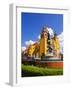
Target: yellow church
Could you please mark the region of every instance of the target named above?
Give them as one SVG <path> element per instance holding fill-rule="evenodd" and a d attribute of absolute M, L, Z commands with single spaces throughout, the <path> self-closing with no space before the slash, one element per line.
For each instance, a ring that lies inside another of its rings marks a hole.
<path fill-rule="evenodd" d="M 39 57 L 39 58 L 43 56 L 53 57 L 60 58 L 61 58 L 60 53 L 60 43 L 58 38 L 57 37 L 56 33 L 54 33 L 54 37 L 51 38 L 48 30 L 48 27 L 44 26 L 40 34 L 40 40 L 31 45 L 28 46 L 26 50 L 25 50 L 28 56 L 33 57 Z"/>

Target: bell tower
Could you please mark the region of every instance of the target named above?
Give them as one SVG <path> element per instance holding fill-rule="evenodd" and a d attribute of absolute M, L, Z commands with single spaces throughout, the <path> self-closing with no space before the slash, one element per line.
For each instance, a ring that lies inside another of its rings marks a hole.
<path fill-rule="evenodd" d="M 47 41 L 48 33 L 47 35 L 48 32 L 47 27 L 44 26 L 41 33 L 40 46 L 40 56 L 45 56 L 47 53 Z"/>

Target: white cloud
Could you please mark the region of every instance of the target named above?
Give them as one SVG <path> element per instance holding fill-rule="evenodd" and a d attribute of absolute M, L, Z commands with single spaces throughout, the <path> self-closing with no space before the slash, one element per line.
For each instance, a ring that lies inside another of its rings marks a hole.
<path fill-rule="evenodd" d="M 38 39 L 40 39 L 40 35 L 39 34 Z"/>
<path fill-rule="evenodd" d="M 62 41 L 63 41 L 63 31 L 62 33 L 58 35 L 59 40 Z"/>
<path fill-rule="evenodd" d="M 28 46 L 34 44 L 35 42 L 31 40 L 27 41 L 26 40 L 25 45 Z"/>
<path fill-rule="evenodd" d="M 57 36 L 59 38 L 60 44 L 60 50 L 62 54 L 63 52 L 63 46 L 64 40 L 63 31 L 61 34 Z"/>
<path fill-rule="evenodd" d="M 25 45 L 23 48 L 22 46 L 22 51 L 26 50 L 26 49 Z"/>
<path fill-rule="evenodd" d="M 51 28 L 47 28 L 47 29 L 49 32 L 51 38 L 54 37 L 54 30 Z"/>

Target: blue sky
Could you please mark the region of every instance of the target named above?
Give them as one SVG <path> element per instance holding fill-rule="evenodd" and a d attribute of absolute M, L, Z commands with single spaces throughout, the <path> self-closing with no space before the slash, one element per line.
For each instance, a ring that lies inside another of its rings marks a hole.
<path fill-rule="evenodd" d="M 56 31 L 57 34 L 60 34 L 63 30 L 63 15 L 61 14 L 47 14 L 33 13 L 26 13 L 22 12 L 21 15 L 21 31 L 22 29 L 21 34 L 22 34 L 21 37 L 21 42 L 22 46 L 25 46 L 25 42 L 31 40 L 36 41 L 38 39 L 38 35 L 40 34 L 42 27 L 46 25 L 47 26 L 50 28 L 51 28 L 55 31 Z"/>

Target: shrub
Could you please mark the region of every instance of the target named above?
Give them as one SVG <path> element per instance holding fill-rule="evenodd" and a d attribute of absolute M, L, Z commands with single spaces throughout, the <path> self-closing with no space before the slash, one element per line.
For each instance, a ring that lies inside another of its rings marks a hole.
<path fill-rule="evenodd" d="M 29 65 L 23 65 L 22 63 L 22 76 L 42 76 L 55 75 L 63 75 L 63 69 L 59 69 L 47 68 L 43 68 Z"/>

